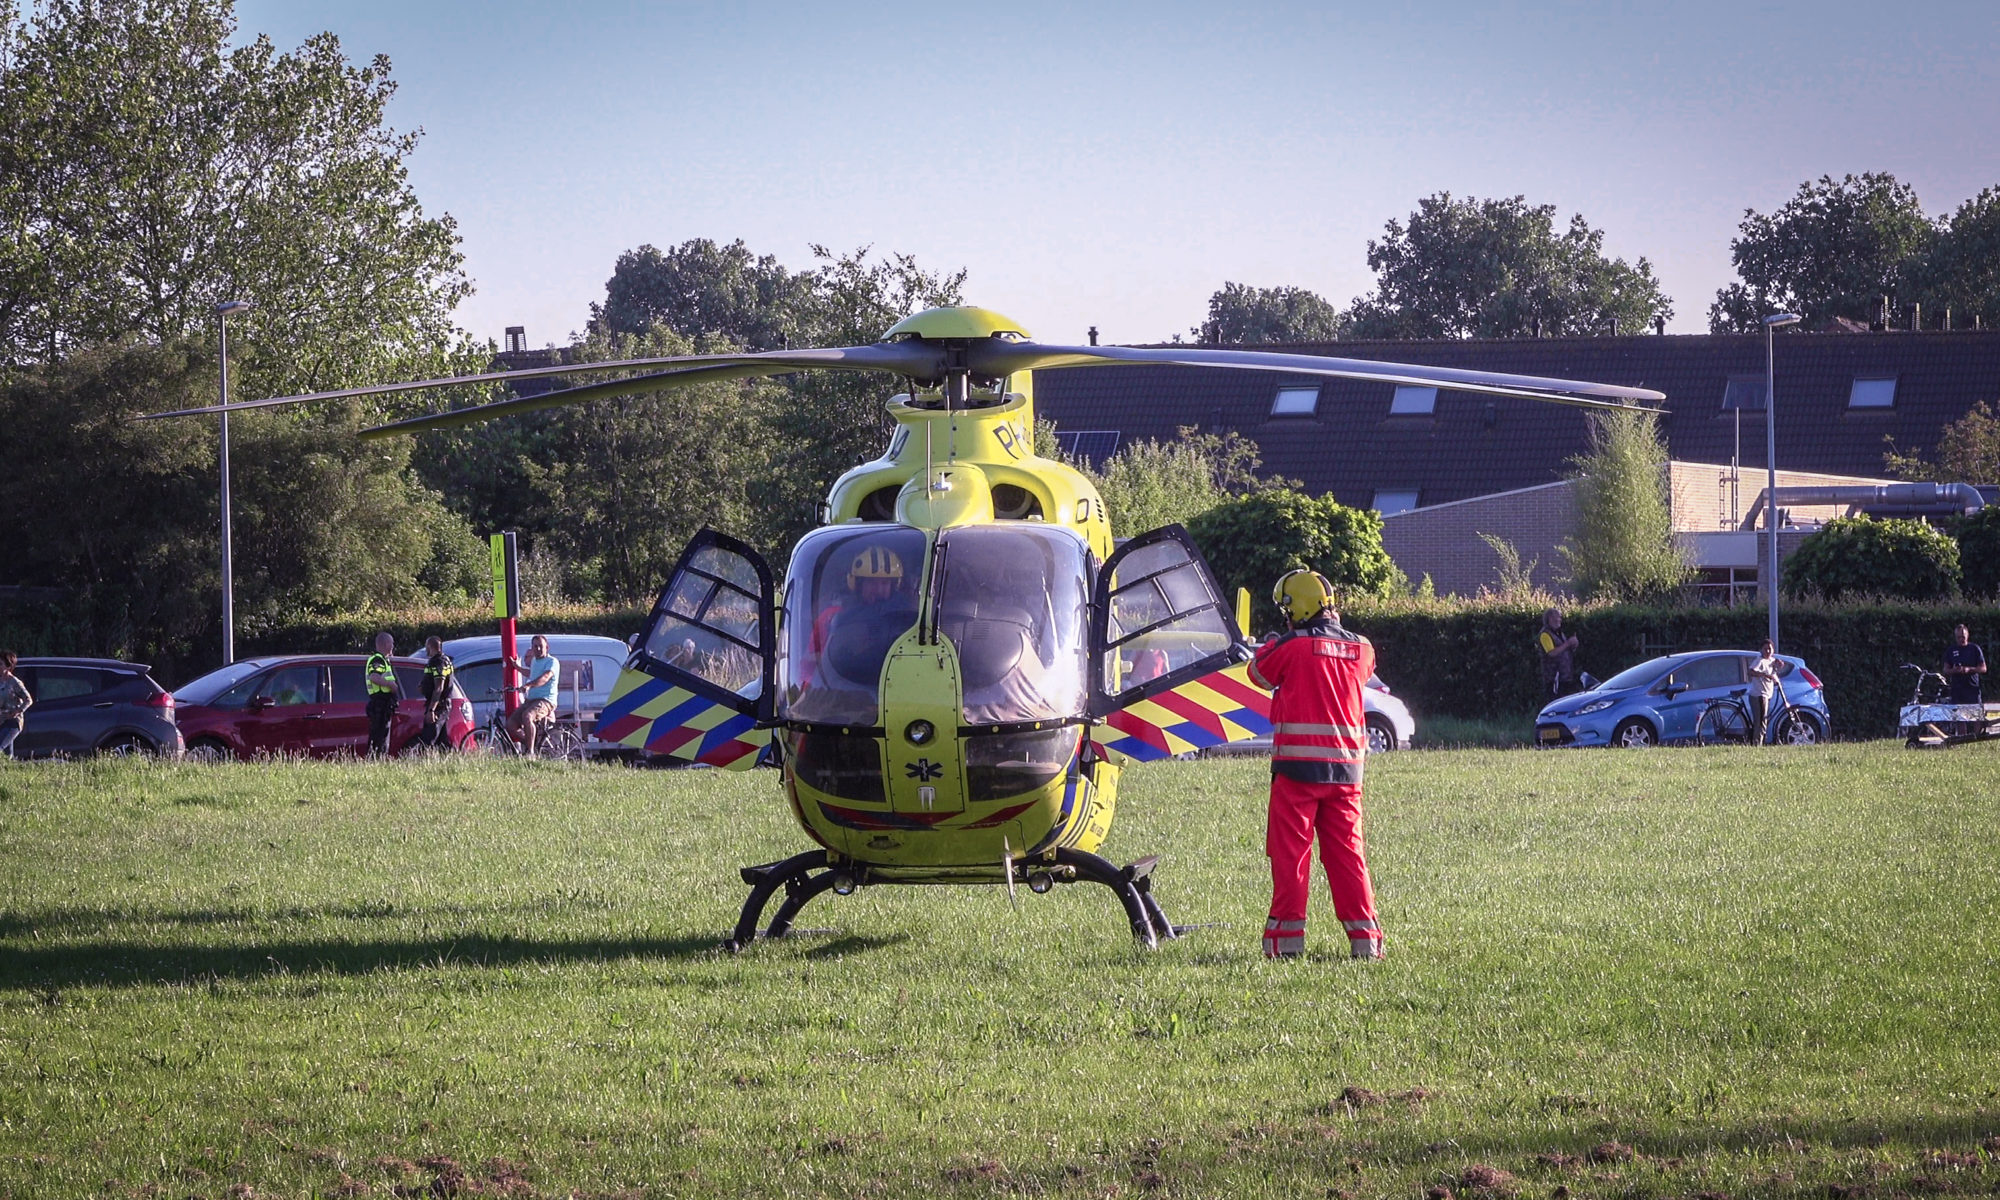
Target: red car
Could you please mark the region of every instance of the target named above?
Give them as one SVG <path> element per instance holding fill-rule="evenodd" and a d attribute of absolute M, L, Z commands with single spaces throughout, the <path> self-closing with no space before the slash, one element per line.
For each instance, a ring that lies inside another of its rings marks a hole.
<path fill-rule="evenodd" d="M 250 757 L 293 752 L 320 757 L 366 754 L 368 741 L 364 655 L 275 656 L 242 660 L 185 684 L 174 693 L 178 724 L 191 758 Z M 423 728 L 422 659 L 394 658 L 392 664 L 402 693 L 389 737 L 391 753 L 400 753 Z M 451 746 L 462 748 L 470 742 L 474 727 L 471 705 L 454 680 L 445 728 Z"/>

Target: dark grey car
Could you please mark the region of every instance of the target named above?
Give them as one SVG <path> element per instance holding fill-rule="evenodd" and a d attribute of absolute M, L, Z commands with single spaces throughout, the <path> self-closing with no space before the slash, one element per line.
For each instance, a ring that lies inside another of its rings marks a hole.
<path fill-rule="evenodd" d="M 104 752 L 179 755 L 183 749 L 172 696 L 149 676 L 149 666 L 106 659 L 39 657 L 19 659 L 15 671 L 35 699 L 13 748 L 16 755 L 24 758 Z"/>

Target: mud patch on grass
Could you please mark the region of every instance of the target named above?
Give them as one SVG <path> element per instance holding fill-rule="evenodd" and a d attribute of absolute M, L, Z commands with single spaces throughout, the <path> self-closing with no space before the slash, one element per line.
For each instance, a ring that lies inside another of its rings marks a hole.
<path fill-rule="evenodd" d="M 1593 1147 L 1588 1153 L 1589 1160 L 1594 1163 L 1625 1163 L 1634 1161 L 1641 1156 L 1634 1148 L 1614 1140 L 1601 1143 Z"/>
<path fill-rule="evenodd" d="M 1517 1181 L 1510 1172 L 1489 1165 L 1475 1163 L 1465 1168 L 1456 1179 L 1457 1185 L 1461 1191 L 1474 1196 L 1498 1198 L 1513 1196 L 1517 1190 Z"/>
<path fill-rule="evenodd" d="M 1350 1115 L 1365 1109 L 1375 1109 L 1387 1106 L 1398 1106 L 1411 1110 L 1419 1109 L 1433 1094 L 1431 1090 L 1420 1086 L 1401 1091 L 1384 1093 L 1356 1085 L 1351 1085 L 1344 1088 L 1335 1100 L 1316 1106 L 1312 1111 L 1313 1115 L 1324 1116 Z"/>

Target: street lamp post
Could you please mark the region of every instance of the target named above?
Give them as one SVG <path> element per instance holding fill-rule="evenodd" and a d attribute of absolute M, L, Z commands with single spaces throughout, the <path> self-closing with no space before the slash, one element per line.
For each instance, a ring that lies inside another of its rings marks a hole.
<path fill-rule="evenodd" d="M 233 593 L 231 495 L 229 467 L 229 414 L 226 408 L 220 414 L 220 463 L 222 651 L 223 666 L 233 662 Z M 217 305 L 214 310 L 219 320 L 220 404 L 225 406 L 229 403 L 226 324 L 228 316 L 249 310 L 252 306 L 248 300 L 230 300 Z"/>
<path fill-rule="evenodd" d="M 1774 358 L 1773 348 L 1775 328 L 1797 324 L 1801 319 L 1797 314 L 1779 313 L 1763 317 L 1767 344 L 1767 372 L 1765 401 L 1766 427 L 1767 490 L 1765 496 L 1765 521 L 1767 538 L 1765 587 L 1767 599 L 1767 634 L 1775 651 L 1779 644 L 1778 593 L 1778 575 L 1779 565 L 1777 511 L 1776 504 Z"/>

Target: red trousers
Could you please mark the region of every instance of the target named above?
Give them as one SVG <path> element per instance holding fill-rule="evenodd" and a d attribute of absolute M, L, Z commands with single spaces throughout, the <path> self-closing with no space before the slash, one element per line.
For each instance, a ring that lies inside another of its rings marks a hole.
<path fill-rule="evenodd" d="M 1314 784 L 1274 776 L 1271 786 L 1267 840 L 1273 883 L 1273 898 L 1264 938 L 1266 956 L 1303 953 L 1310 876 L 1312 839 L 1317 829 L 1322 863 L 1338 916 L 1347 933 L 1354 957 L 1373 958 L 1382 956 L 1382 941 L 1370 879 L 1364 856 L 1360 786 L 1351 784 Z"/>

